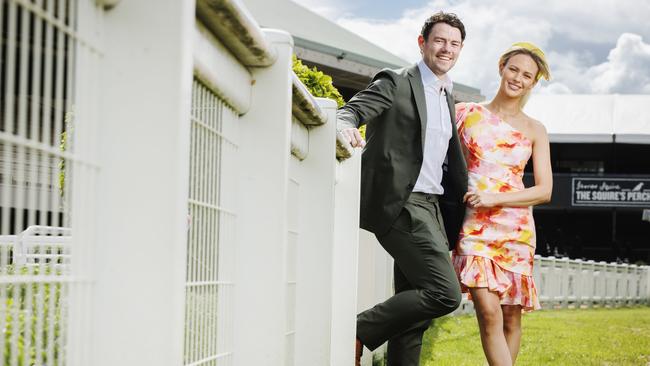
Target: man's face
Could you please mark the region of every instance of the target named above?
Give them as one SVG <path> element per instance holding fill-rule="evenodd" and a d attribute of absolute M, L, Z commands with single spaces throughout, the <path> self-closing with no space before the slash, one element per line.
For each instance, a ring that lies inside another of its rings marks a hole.
<path fill-rule="evenodd" d="M 445 23 L 435 23 L 426 41 L 421 34 L 418 39 L 418 42 L 425 64 L 431 69 L 433 73 L 439 77 L 444 76 L 455 64 L 463 45 L 460 30 Z"/>

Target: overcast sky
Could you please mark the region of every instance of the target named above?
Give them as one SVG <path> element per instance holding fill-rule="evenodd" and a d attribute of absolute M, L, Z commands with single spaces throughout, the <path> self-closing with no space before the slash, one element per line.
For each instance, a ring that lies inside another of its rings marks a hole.
<path fill-rule="evenodd" d="M 569 93 L 592 94 L 610 93 L 633 94 L 650 94 L 650 0 L 429 0 L 294 0 L 408 61 L 414 62 L 420 59 L 417 39 L 423 20 L 438 10 L 456 13 L 465 24 L 467 35 L 459 60 L 450 74 L 455 81 L 480 88 L 483 94 L 492 97 L 498 85 L 497 61 L 500 54 L 513 43 L 519 41 L 531 41 L 544 50 L 550 63 L 553 79 L 549 82 L 541 81 L 537 91 L 543 93 Z"/>

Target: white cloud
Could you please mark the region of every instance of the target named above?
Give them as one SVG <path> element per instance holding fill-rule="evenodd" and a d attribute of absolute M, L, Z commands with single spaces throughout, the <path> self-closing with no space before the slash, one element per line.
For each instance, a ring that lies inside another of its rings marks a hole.
<path fill-rule="evenodd" d="M 589 80 L 592 91 L 596 93 L 627 93 L 631 92 L 650 93 L 650 44 L 644 42 L 641 36 L 636 34 L 624 33 L 619 38 L 615 48 L 610 51 L 607 62 L 592 67 L 587 70 L 586 75 Z"/>
<path fill-rule="evenodd" d="M 541 82 L 536 92 L 550 93 L 650 93 L 650 46 L 646 43 L 650 38 L 650 28 L 646 25 L 650 16 L 650 2 L 630 0 L 597 0 L 585 1 L 549 0 L 543 3 L 536 1 L 516 1 L 498 0 L 489 2 L 472 0 L 434 0 L 419 8 L 406 10 L 391 20 L 376 20 L 353 17 L 343 9 L 337 19 L 338 23 L 410 62 L 416 62 L 420 56 L 416 41 L 420 28 L 426 17 L 439 10 L 456 13 L 461 17 L 467 29 L 467 37 L 464 48 L 457 64 L 450 74 L 455 81 L 480 88 L 483 94 L 489 97 L 493 95 L 498 85 L 497 61 L 500 54 L 513 42 L 525 40 L 537 44 L 547 53 L 553 76 L 552 83 Z M 342 6 L 343 0 L 330 0 L 329 5 Z M 313 1 L 317 5 L 316 0 L 299 0 L 303 2 Z M 609 48 L 609 56 L 604 59 Z"/>
<path fill-rule="evenodd" d="M 540 92 L 558 94 L 571 92 L 575 93 L 600 94 L 618 93 L 622 94 L 635 93 L 645 94 L 650 92 L 650 44 L 646 43 L 640 35 L 628 33 L 623 33 L 619 37 L 614 48 L 610 51 L 606 61 L 593 65 L 587 64 L 583 57 L 575 53 L 569 53 L 564 55 L 552 52 L 549 57 L 555 63 L 554 80 L 550 85 L 541 88 Z"/>

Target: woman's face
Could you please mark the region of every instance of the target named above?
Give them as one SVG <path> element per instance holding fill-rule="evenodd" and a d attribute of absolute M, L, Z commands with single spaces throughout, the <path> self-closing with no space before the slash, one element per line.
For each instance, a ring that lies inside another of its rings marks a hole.
<path fill-rule="evenodd" d="M 510 57 L 504 66 L 500 69 L 501 81 L 500 90 L 510 97 L 520 97 L 532 89 L 536 83 L 536 76 L 538 72 L 538 67 L 534 60 L 528 54 L 517 54 Z"/>

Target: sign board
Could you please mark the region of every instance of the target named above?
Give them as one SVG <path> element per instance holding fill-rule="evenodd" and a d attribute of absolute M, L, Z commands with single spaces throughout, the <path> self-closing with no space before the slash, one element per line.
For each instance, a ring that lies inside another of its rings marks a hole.
<path fill-rule="evenodd" d="M 588 178 L 572 177 L 572 206 L 597 206 L 620 207 L 650 207 L 650 179 L 636 178 Z"/>

